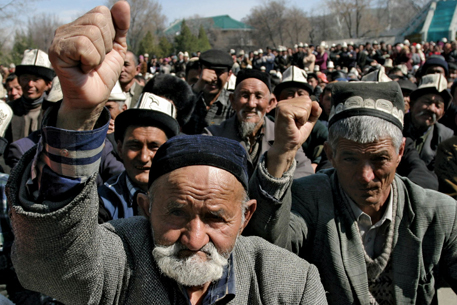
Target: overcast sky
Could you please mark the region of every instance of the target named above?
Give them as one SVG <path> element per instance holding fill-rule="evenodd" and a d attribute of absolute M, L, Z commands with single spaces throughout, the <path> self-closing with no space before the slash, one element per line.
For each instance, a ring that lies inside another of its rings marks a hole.
<path fill-rule="evenodd" d="M 228 0 L 224 1 L 204 0 L 185 1 L 183 0 L 159 0 L 162 6 L 162 12 L 167 18 L 166 26 L 177 19 L 186 18 L 197 14 L 203 17 L 207 17 L 221 15 L 229 15 L 236 20 L 240 20 L 250 13 L 251 8 L 262 4 L 265 1 L 259 0 Z M 66 23 L 71 21 L 87 11 L 98 5 L 104 5 L 105 0 L 40 0 L 33 4 L 35 10 L 30 10 L 30 14 L 47 12 L 58 16 L 62 22 Z M 299 7 L 308 12 L 311 12 L 319 9 L 319 3 L 323 3 L 323 1 L 315 0 L 300 1 L 296 0 L 287 0 L 287 5 L 294 5 Z"/>

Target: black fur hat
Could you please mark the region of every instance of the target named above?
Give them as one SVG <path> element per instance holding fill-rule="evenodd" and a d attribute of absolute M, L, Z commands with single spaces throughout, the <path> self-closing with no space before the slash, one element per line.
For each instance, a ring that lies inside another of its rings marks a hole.
<path fill-rule="evenodd" d="M 150 80 L 144 87 L 143 92 L 149 92 L 167 99 L 171 100 L 174 104 L 177 110 L 177 121 L 182 128 L 189 120 L 195 106 L 196 98 L 190 86 L 183 80 L 175 76 L 167 74 L 159 74 Z"/>

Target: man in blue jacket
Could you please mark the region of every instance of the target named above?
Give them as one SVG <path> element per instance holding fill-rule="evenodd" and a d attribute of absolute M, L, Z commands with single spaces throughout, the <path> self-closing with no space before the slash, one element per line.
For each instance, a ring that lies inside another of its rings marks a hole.
<path fill-rule="evenodd" d="M 129 109 L 116 116 L 114 134 L 118 153 L 125 167 L 125 171 L 113 177 L 98 189 L 102 202 L 99 218 L 105 221 L 114 219 L 131 217 L 139 214 L 136 202 L 136 195 L 140 192 L 146 193 L 152 161 L 158 148 L 170 138 L 177 135 L 179 131 L 179 125 L 176 119 L 176 108 L 170 101 L 150 93 L 145 92 L 140 99 L 139 109 Z"/>

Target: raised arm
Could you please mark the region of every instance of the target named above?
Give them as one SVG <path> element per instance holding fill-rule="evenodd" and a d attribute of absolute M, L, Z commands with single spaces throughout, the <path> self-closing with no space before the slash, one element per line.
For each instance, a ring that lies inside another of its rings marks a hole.
<path fill-rule="evenodd" d="M 312 102 L 309 98 L 301 97 L 280 102 L 276 111 L 275 130 L 275 142 L 268 152 L 263 156 L 251 179 L 249 192 L 251 197 L 257 199 L 258 207 L 251 220 L 246 230 L 247 234 L 260 236 L 277 245 L 296 252 L 306 236 L 307 230 L 305 221 L 291 212 L 292 201 L 291 190 L 293 175 L 295 168 L 295 154 L 310 134 L 322 110 L 316 102 Z"/>
<path fill-rule="evenodd" d="M 103 106 L 120 73 L 126 51 L 126 35 L 130 20 L 129 5 L 125 0 L 115 3 L 111 11 L 105 7 L 97 7 L 77 20 L 58 29 L 49 52 L 51 61 L 60 79 L 64 97 L 62 104 L 48 113 L 43 125 L 41 141 L 35 153 L 27 152 L 13 171 L 8 186 L 8 199 L 11 206 L 11 217 L 15 239 L 12 256 L 19 279 L 25 287 L 53 297 L 66 304 L 113 304 L 122 302 L 123 285 L 127 285 L 129 272 L 126 256 L 122 241 L 113 231 L 97 224 L 98 198 L 95 180 L 108 127 L 109 115 Z"/>
<path fill-rule="evenodd" d="M 276 178 L 280 178 L 291 166 L 294 161 L 295 156 L 298 150 L 309 136 L 320 115 L 322 110 L 317 102 L 312 102 L 309 97 L 300 97 L 288 100 L 284 100 L 278 103 L 276 111 L 275 126 L 275 139 L 274 143 L 268 152 L 267 164 L 266 165 L 269 173 Z"/>
<path fill-rule="evenodd" d="M 69 24 L 60 27 L 56 32 L 55 37 L 49 51 L 49 58 L 60 80 L 64 98 L 59 111 L 56 127 L 71 130 L 92 130 L 110 93 L 120 75 L 127 49 L 126 35 L 129 27 L 130 13 L 129 4 L 125 1 L 119 1 L 113 7 L 111 11 L 105 7 L 97 7 L 75 21 Z"/>

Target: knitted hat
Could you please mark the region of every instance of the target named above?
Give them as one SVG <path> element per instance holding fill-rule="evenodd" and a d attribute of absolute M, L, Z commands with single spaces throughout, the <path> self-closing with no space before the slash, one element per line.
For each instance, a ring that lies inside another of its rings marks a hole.
<path fill-rule="evenodd" d="M 399 84 L 395 82 L 338 82 L 332 85 L 332 105 L 329 117 L 329 127 L 339 120 L 354 116 L 374 116 L 388 121 L 392 123 L 402 130 L 404 119 L 404 103 L 402 93 Z"/>
<path fill-rule="evenodd" d="M 55 72 L 52 68 L 51 63 L 49 60 L 48 54 L 41 50 L 37 49 L 33 49 L 24 51 L 24 56 L 22 60 L 21 64 L 16 67 L 15 74 L 19 76 L 23 74 L 29 74 L 38 76 L 48 81 L 52 81 L 55 76 Z"/>
<path fill-rule="evenodd" d="M 449 68 L 448 64 L 444 59 L 442 56 L 432 56 L 430 57 L 429 57 L 421 68 L 422 75 L 426 72 L 429 67 L 434 66 L 438 66 L 442 67 L 445 71 L 445 75 L 448 76 L 449 74 Z"/>
<path fill-rule="evenodd" d="M 165 174 L 180 168 L 195 165 L 204 165 L 213 166 L 227 171 L 234 175 L 247 191 L 248 187 L 247 158 L 246 150 L 236 141 L 227 138 L 203 135 L 181 135 L 170 139 L 159 148 L 152 162 L 151 169 L 149 175 L 149 188 L 156 179 Z"/>

